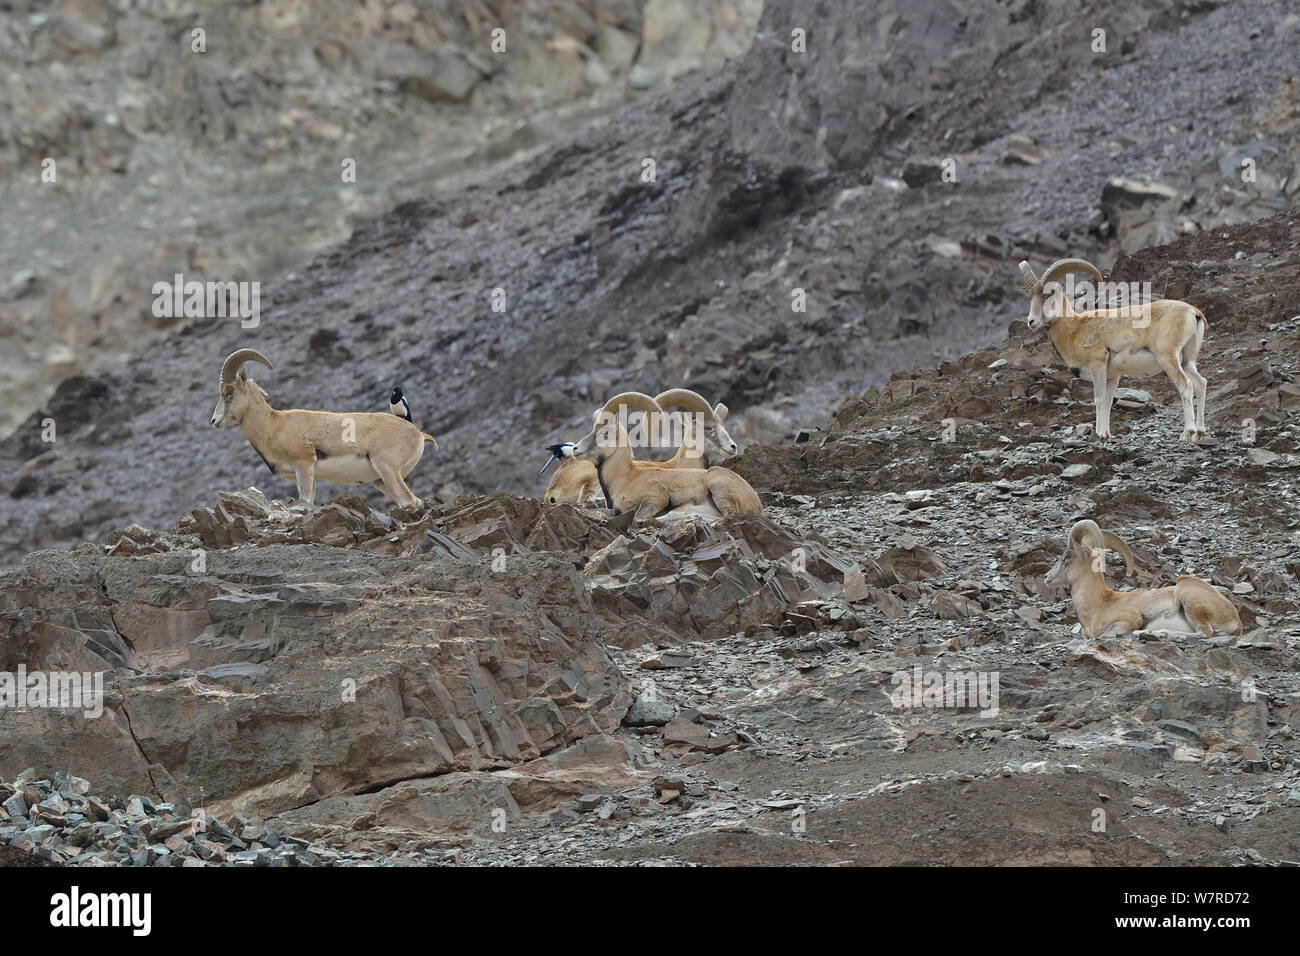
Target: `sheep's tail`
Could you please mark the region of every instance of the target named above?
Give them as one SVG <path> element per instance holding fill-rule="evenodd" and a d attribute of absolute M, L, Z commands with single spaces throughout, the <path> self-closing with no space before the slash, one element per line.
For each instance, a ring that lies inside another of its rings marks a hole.
<path fill-rule="evenodd" d="M 421 432 L 423 439 L 427 442 L 432 443 L 435 449 L 438 449 L 438 444 L 435 438 L 431 435 L 427 433 Z"/>

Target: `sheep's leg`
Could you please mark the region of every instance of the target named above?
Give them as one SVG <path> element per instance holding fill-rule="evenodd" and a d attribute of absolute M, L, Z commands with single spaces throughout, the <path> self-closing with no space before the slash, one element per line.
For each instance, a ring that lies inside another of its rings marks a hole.
<path fill-rule="evenodd" d="M 1208 637 L 1213 637 L 1216 631 L 1225 634 L 1240 634 L 1243 629 L 1239 614 L 1230 601 L 1197 580 L 1181 577 L 1175 589 L 1175 597 L 1183 615 L 1196 631 Z"/>
<path fill-rule="evenodd" d="M 1205 606 L 1188 602 L 1182 608 L 1183 616 L 1189 621 L 1198 633 L 1206 637 L 1213 637 L 1216 629 L 1216 622 L 1215 617 Z"/>
<path fill-rule="evenodd" d="M 1099 638 L 1116 636 L 1120 634 L 1142 630 L 1143 623 L 1141 614 L 1136 612 L 1118 611 L 1103 616 L 1100 620 L 1096 618 L 1089 622 L 1093 625 L 1092 633 L 1088 633 L 1089 629 L 1085 624 L 1084 631 L 1086 636 L 1092 638 Z"/>
<path fill-rule="evenodd" d="M 1180 441 L 1196 441 L 1196 419 L 1193 400 L 1195 390 L 1191 379 L 1184 371 L 1180 363 L 1181 350 L 1172 359 L 1157 356 L 1160 365 L 1176 388 L 1182 401 L 1185 426 Z"/>
<path fill-rule="evenodd" d="M 1181 350 L 1182 363 L 1184 368 L 1188 370 L 1196 390 L 1196 429 L 1198 439 L 1206 434 L 1205 415 L 1205 399 L 1208 382 L 1197 370 L 1197 361 L 1204 337 L 1205 327 L 1203 316 L 1198 313 L 1192 329 L 1191 335 Z"/>
<path fill-rule="evenodd" d="M 1197 438 L 1203 437 L 1206 431 L 1205 418 L 1205 409 L 1206 391 L 1208 383 L 1207 379 L 1199 373 L 1195 359 L 1184 357 L 1184 366 L 1195 388 L 1196 421 L 1195 428 Z"/>
<path fill-rule="evenodd" d="M 665 511 L 669 504 L 668 495 L 645 498 L 638 506 L 634 515 L 634 523 L 645 523 Z"/>
<path fill-rule="evenodd" d="M 293 468 L 300 501 L 310 507 L 314 505 L 315 464 L 313 460 L 305 465 L 294 465 Z"/>
<path fill-rule="evenodd" d="M 1095 418 L 1095 431 L 1098 439 L 1106 439 L 1110 437 L 1109 424 L 1109 409 L 1107 405 L 1107 388 L 1108 374 L 1105 364 L 1090 369 L 1094 392 Z"/>
<path fill-rule="evenodd" d="M 1106 434 L 1110 435 L 1110 417 L 1120 376 L 1119 374 L 1108 370 L 1105 395 L 1103 403 L 1104 407 L 1104 417 Z"/>
<path fill-rule="evenodd" d="M 372 466 L 380 476 L 379 482 L 375 482 L 376 487 L 383 486 L 380 490 L 404 507 L 418 507 L 422 502 L 420 498 L 413 493 L 405 483 L 400 474 L 392 465 L 386 462 L 376 461 L 374 457 L 370 455 L 369 460 Z"/>

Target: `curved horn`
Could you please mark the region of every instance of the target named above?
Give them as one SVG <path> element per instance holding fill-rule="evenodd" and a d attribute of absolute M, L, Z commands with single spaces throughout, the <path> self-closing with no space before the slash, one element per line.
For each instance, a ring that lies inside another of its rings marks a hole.
<path fill-rule="evenodd" d="M 622 405 L 635 410 L 640 410 L 647 413 L 654 414 L 662 413 L 663 409 L 652 396 L 640 392 L 631 391 L 618 394 L 610 399 L 602 406 L 601 411 L 607 413 L 614 412 L 617 407 Z"/>
<path fill-rule="evenodd" d="M 1090 263 L 1085 260 L 1077 258 L 1065 258 L 1052 263 L 1044 272 L 1039 282 L 1044 286 L 1058 276 L 1071 272 L 1084 272 L 1090 274 L 1098 281 L 1102 281 L 1103 277 L 1100 271 Z"/>
<path fill-rule="evenodd" d="M 1091 541 L 1099 545 L 1104 545 L 1104 540 L 1100 527 L 1093 521 L 1085 519 L 1075 523 L 1070 532 L 1069 539 L 1071 544 L 1084 545 L 1086 541 Z"/>
<path fill-rule="evenodd" d="M 714 409 L 700 394 L 692 390 L 683 388 L 674 388 L 660 393 L 654 397 L 654 401 L 663 409 L 678 408 L 714 415 Z"/>
<path fill-rule="evenodd" d="M 1102 531 L 1102 537 L 1105 544 L 1111 547 L 1115 550 L 1124 558 L 1126 566 L 1126 577 L 1132 577 L 1134 570 L 1134 561 L 1132 553 L 1125 543 L 1117 536 L 1110 532 L 1106 531 Z"/>
<path fill-rule="evenodd" d="M 274 369 L 273 364 L 259 352 L 250 348 L 243 348 L 232 353 L 224 362 L 221 371 L 220 384 L 224 385 L 232 381 L 240 367 L 247 361 L 255 361 L 264 365 L 269 369 Z"/>
<path fill-rule="evenodd" d="M 1030 265 L 1027 261 L 1020 261 L 1019 267 L 1024 279 L 1022 286 L 1027 293 L 1032 294 L 1041 291 L 1041 284 Z"/>

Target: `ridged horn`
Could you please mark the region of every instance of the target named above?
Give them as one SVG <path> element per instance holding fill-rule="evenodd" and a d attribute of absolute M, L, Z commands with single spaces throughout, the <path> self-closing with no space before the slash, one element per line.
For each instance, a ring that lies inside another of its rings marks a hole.
<path fill-rule="evenodd" d="M 220 384 L 224 385 L 232 381 L 240 368 L 245 362 L 252 361 L 258 362 L 273 370 L 274 366 L 268 359 L 259 352 L 250 348 L 242 348 L 232 353 L 223 364 L 220 376 Z"/>
<path fill-rule="evenodd" d="M 1104 546 L 1104 540 L 1101 530 L 1097 524 L 1093 521 L 1085 519 L 1075 523 L 1070 532 L 1069 539 L 1072 544 L 1084 545 L 1091 541 L 1093 547 Z"/>
<path fill-rule="evenodd" d="M 1025 292 L 1031 295 L 1041 291 L 1041 285 L 1030 264 L 1026 261 L 1020 261 L 1019 267 L 1024 279 L 1022 286 Z"/>
<path fill-rule="evenodd" d="M 618 394 L 610 399 L 602 406 L 601 411 L 605 413 L 613 413 L 620 405 L 652 414 L 661 414 L 663 410 L 653 397 L 641 392 L 630 391 Z"/>
<path fill-rule="evenodd" d="M 1105 544 L 1111 547 L 1115 550 L 1124 558 L 1126 566 L 1126 577 L 1132 577 L 1134 570 L 1134 561 L 1132 553 L 1124 541 L 1112 533 L 1107 531 L 1102 531 L 1102 537 Z"/>
<path fill-rule="evenodd" d="M 676 388 L 662 392 L 654 397 L 654 401 L 663 409 L 681 408 L 692 411 L 713 415 L 713 407 L 698 393 L 692 390 L 684 388 Z"/>
<path fill-rule="evenodd" d="M 1064 258 L 1052 263 L 1045 271 L 1039 281 L 1040 285 L 1044 286 L 1059 276 L 1072 272 L 1086 272 L 1099 282 L 1103 280 L 1101 272 L 1093 265 L 1085 260 L 1077 258 Z"/>

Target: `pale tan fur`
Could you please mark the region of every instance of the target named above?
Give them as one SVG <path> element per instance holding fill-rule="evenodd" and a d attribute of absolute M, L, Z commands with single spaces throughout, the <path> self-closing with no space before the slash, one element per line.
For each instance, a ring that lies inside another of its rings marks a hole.
<path fill-rule="evenodd" d="M 543 500 L 551 504 L 581 504 L 594 495 L 601 494 L 596 467 L 591 462 L 570 458 L 564 458 L 553 475 L 544 493 Z"/>
<path fill-rule="evenodd" d="M 740 449 L 722 424 L 730 410 L 722 402 L 711 407 L 701 395 L 689 389 L 677 388 L 662 392 L 654 397 L 655 403 L 664 410 L 683 409 L 690 413 L 682 418 L 684 433 L 682 443 L 673 457 L 663 462 L 646 462 L 647 466 L 663 468 L 707 468 L 711 462 L 720 462 L 736 456 Z"/>
<path fill-rule="evenodd" d="M 750 485 L 736 473 L 722 467 L 698 468 L 663 468 L 661 463 L 637 461 L 633 456 L 629 437 L 621 423 L 606 420 L 620 405 L 652 414 L 664 413 L 653 398 L 643 393 L 627 392 L 610 399 L 593 417 L 593 429 L 570 450 L 572 457 L 593 462 L 616 512 L 635 510 L 635 521 L 645 522 L 675 508 L 711 505 L 722 515 L 734 513 L 763 513 L 761 501 Z"/>
<path fill-rule="evenodd" d="M 1039 279 L 1026 261 L 1019 264 L 1032 300 L 1028 326 L 1036 330 L 1045 320 L 1051 322 L 1050 337 L 1063 361 L 1078 374 L 1089 374 L 1094 387 L 1095 427 L 1098 438 L 1110 438 L 1110 409 L 1122 374 L 1140 376 L 1166 374 L 1180 395 L 1184 416 L 1183 441 L 1195 441 L 1205 434 L 1205 399 L 1207 380 L 1199 373 L 1196 362 L 1206 329 L 1205 314 L 1184 301 L 1165 299 L 1122 307 L 1076 312 L 1060 288 L 1045 295 L 1046 285 L 1067 272 L 1085 272 L 1102 282 L 1101 272 L 1083 259 L 1062 259 L 1051 265 Z"/>
<path fill-rule="evenodd" d="M 1094 521 L 1085 520 L 1076 523 L 1071 530 L 1064 553 L 1045 578 L 1049 586 L 1069 585 L 1072 602 L 1084 634 L 1089 637 L 1147 629 L 1213 636 L 1216 631 L 1228 634 L 1242 634 L 1242 624 L 1237 610 L 1228 599 L 1205 580 L 1191 575 L 1181 575 L 1175 585 L 1151 590 L 1114 591 L 1106 584 L 1104 573 L 1104 548 L 1112 545 L 1125 559 L 1128 574 L 1132 575 L 1132 556 L 1124 542 L 1108 532 L 1103 532 Z"/>
<path fill-rule="evenodd" d="M 645 461 L 645 467 L 663 469 L 686 468 L 706 469 L 712 460 L 723 460 L 735 456 L 739 449 L 722 424 L 728 413 L 728 407 L 721 403 L 711 407 L 697 392 L 679 388 L 660 393 L 653 400 L 666 412 L 672 409 L 684 409 L 691 413 L 683 418 L 683 441 L 672 458 L 662 462 Z M 597 493 L 603 499 L 595 466 L 588 461 L 565 457 L 548 485 L 542 499 L 548 503 L 581 503 Z M 705 508 L 717 515 L 717 509 Z"/>
<path fill-rule="evenodd" d="M 435 439 L 408 422 L 389 413 L 341 413 L 299 409 L 278 410 L 271 407 L 262 390 L 242 366 L 245 361 L 258 361 L 272 368 L 271 363 L 252 349 L 242 349 L 231 355 L 223 366 L 219 398 L 211 420 L 215 428 L 238 425 L 274 474 L 296 484 L 301 502 L 313 504 L 316 479 L 347 485 L 371 483 L 387 497 L 409 508 L 422 503 L 403 481 L 420 460 L 426 441 L 438 447 Z"/>

